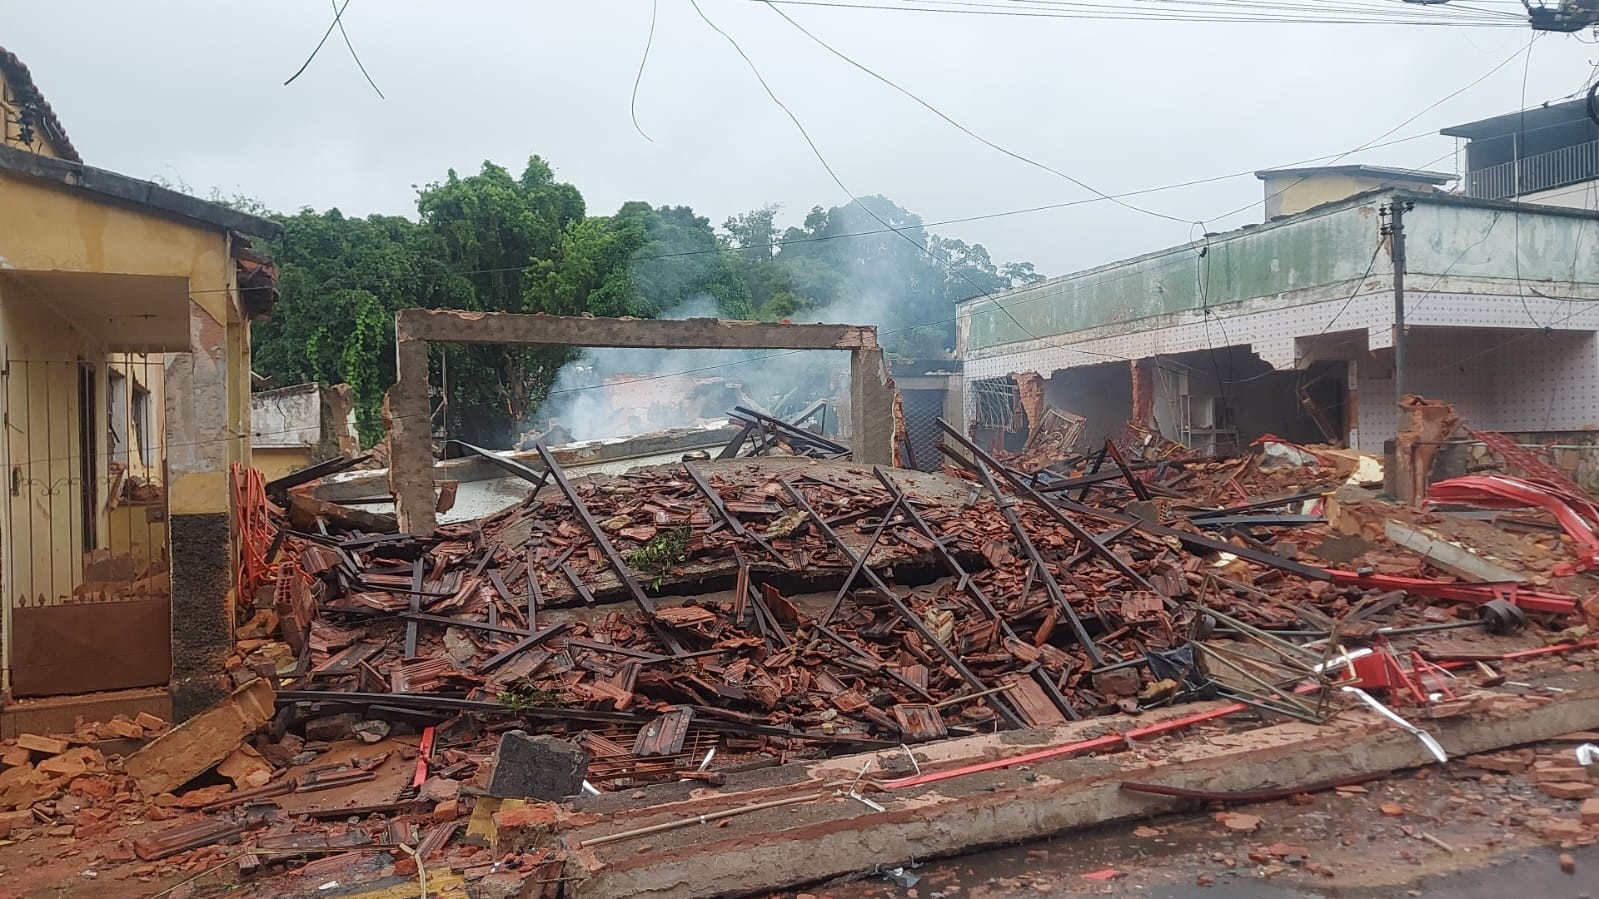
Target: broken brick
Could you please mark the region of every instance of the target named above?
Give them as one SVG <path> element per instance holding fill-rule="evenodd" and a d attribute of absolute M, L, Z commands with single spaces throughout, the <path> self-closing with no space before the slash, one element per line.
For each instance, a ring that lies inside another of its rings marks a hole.
<path fill-rule="evenodd" d="M 24 749 L 45 755 L 57 755 L 65 752 L 70 748 L 70 744 L 63 740 L 31 734 L 21 734 L 16 739 L 17 745 Z"/>
<path fill-rule="evenodd" d="M 1539 782 L 1536 786 L 1539 791 L 1554 798 L 1569 800 L 1579 800 L 1586 799 L 1594 795 L 1595 788 L 1592 783 Z"/>
<path fill-rule="evenodd" d="M 1579 810 L 1579 815 L 1581 823 L 1588 826 L 1599 825 L 1599 797 L 1591 798 L 1585 800 Z"/>
<path fill-rule="evenodd" d="M 1234 833 L 1244 834 L 1253 833 L 1260 828 L 1262 819 L 1257 816 L 1246 814 L 1230 812 L 1219 812 L 1213 818 L 1228 830 Z"/>

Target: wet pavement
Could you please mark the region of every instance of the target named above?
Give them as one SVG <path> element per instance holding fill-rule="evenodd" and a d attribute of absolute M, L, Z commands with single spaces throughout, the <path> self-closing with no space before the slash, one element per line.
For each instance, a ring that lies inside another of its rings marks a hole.
<path fill-rule="evenodd" d="M 1599 847 L 1578 848 L 1570 852 L 1577 864 L 1575 875 L 1560 870 L 1558 849 L 1541 848 L 1510 852 L 1469 869 L 1441 875 L 1426 875 L 1413 882 L 1372 886 L 1343 885 L 1281 885 L 1263 881 L 1253 874 L 1218 874 L 1213 884 L 1201 887 L 1190 873 L 1186 882 L 1149 885 L 1144 883 L 1074 884 L 1062 879 L 1082 876 L 1026 854 L 1028 849 L 1014 848 L 984 853 L 954 862 L 924 866 L 912 872 L 922 877 L 915 892 L 920 899 L 1031 897 L 1096 895 L 1153 899 L 1386 899 L 1390 897 L 1417 897 L 1427 899 L 1599 899 Z M 816 895 L 845 896 L 909 896 L 911 890 L 887 888 L 887 880 L 873 877 L 854 884 L 860 892 L 819 891 Z M 953 881 L 938 875 L 952 866 L 963 873 Z M 1000 879 L 1017 879 L 1017 884 L 1007 887 L 995 882 Z M 989 876 L 965 876 L 967 870 L 993 874 Z"/>

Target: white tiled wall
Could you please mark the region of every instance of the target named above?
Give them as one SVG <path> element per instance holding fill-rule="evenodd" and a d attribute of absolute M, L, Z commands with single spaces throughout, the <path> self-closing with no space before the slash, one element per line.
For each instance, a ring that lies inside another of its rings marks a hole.
<path fill-rule="evenodd" d="M 1407 314 L 1410 330 L 1407 392 L 1453 402 L 1470 425 L 1484 429 L 1569 430 L 1599 427 L 1599 347 L 1592 329 L 1599 328 L 1599 301 L 1558 299 L 1528 290 L 1522 295 L 1455 294 L 1432 291 L 1437 281 L 1418 285 L 1408 293 Z M 1066 335 L 1015 344 L 1015 351 L 964 362 L 965 381 L 1031 370 L 1043 373 L 1118 360 L 1207 350 L 1229 345 L 1246 346 L 1280 370 L 1291 368 L 1304 356 L 1329 354 L 1339 334 L 1355 334 L 1370 349 L 1386 349 L 1391 343 L 1392 293 L 1376 292 L 1339 300 L 1241 314 L 1215 315 L 1174 326 L 1079 342 Z M 1390 353 L 1357 355 L 1359 447 L 1376 452 L 1396 431 Z"/>
<path fill-rule="evenodd" d="M 1408 344 L 1406 392 L 1453 403 L 1466 425 L 1483 430 L 1574 430 L 1599 427 L 1599 344 L 1593 332 L 1544 332 L 1528 330 L 1412 328 Z M 1380 453 L 1384 442 L 1395 434 L 1399 418 L 1393 391 L 1391 354 L 1367 357 L 1358 367 L 1360 449 Z"/>

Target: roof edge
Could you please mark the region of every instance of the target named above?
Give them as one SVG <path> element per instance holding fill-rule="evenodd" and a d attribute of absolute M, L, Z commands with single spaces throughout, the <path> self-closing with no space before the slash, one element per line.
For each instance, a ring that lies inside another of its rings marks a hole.
<path fill-rule="evenodd" d="M 0 146 L 0 170 L 94 194 L 121 203 L 157 210 L 166 214 L 195 221 L 218 228 L 235 230 L 251 236 L 272 238 L 282 233 L 282 226 L 276 222 L 162 187 L 152 182 L 67 160 L 43 156 L 10 147 Z"/>
<path fill-rule="evenodd" d="M 1262 181 L 1268 177 L 1323 174 L 1365 174 L 1387 178 L 1394 181 L 1418 181 L 1436 184 L 1444 184 L 1458 179 L 1457 175 L 1450 172 L 1357 164 L 1349 165 L 1292 167 L 1258 170 L 1253 174 Z"/>
<path fill-rule="evenodd" d="M 1052 285 L 1061 284 L 1190 249 L 1208 248 L 1251 234 L 1291 225 L 1297 222 L 1326 216 L 1342 209 L 1369 205 L 1382 197 L 1402 198 L 1416 203 L 1519 212 L 1526 214 L 1599 220 L 1599 212 L 1570 207 L 1468 197 L 1439 191 L 1408 190 L 1403 188 L 1383 186 L 1318 205 L 1290 215 L 1279 216 L 1262 223 L 1248 225 L 1193 241 L 1168 246 L 1137 255 L 1114 260 L 1031 284 L 956 301 L 957 309 L 985 301 L 999 301 L 1014 295 Z"/>
<path fill-rule="evenodd" d="M 51 132 L 52 143 L 62 158 L 81 163 L 81 157 L 57 115 L 35 82 L 29 69 L 16 54 L 0 46 L 0 68 L 11 76 L 8 80 L 14 82 L 11 86 L 19 95 L 25 93 L 31 95 L 32 103 L 44 120 L 42 124 Z"/>

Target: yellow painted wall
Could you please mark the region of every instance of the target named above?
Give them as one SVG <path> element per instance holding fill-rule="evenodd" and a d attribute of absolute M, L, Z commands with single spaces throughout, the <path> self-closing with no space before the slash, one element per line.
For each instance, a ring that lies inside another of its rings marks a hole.
<path fill-rule="evenodd" d="M 164 503 L 121 505 L 109 512 L 105 544 L 116 553 L 131 554 L 138 576 L 166 570 L 169 557 L 169 542 Z"/>
<path fill-rule="evenodd" d="M 198 329 L 198 339 L 224 347 L 228 391 L 226 420 L 229 433 L 223 463 L 203 470 L 175 471 L 168 490 L 173 514 L 226 512 L 230 508 L 226 461 L 248 462 L 249 368 L 247 327 L 237 299 L 234 269 L 225 231 L 99 200 L 66 188 L 0 172 L 0 255 L 9 267 L 21 270 L 181 276 L 188 280 L 191 298 L 210 320 Z M 195 358 L 195 371 L 204 377 L 213 377 L 211 360 Z"/>
<path fill-rule="evenodd" d="M 253 465 L 261 471 L 265 480 L 270 481 L 306 468 L 313 464 L 312 447 L 295 447 L 293 448 L 253 448 L 252 453 Z"/>
<path fill-rule="evenodd" d="M 4 72 L 0 70 L 0 143 L 26 150 L 49 157 L 59 157 L 60 153 L 39 125 L 35 123 L 32 143 L 23 143 L 20 124 L 17 120 L 20 111 L 15 94 Z"/>
<path fill-rule="evenodd" d="M 1398 186 L 1414 190 L 1429 190 L 1431 185 L 1412 183 L 1396 184 L 1392 181 L 1375 177 L 1361 177 L 1344 174 L 1331 173 L 1306 176 L 1282 174 L 1269 176 L 1264 180 L 1265 197 L 1265 218 L 1269 220 L 1280 215 L 1293 215 L 1326 203 L 1335 202 L 1371 190 Z"/>
<path fill-rule="evenodd" d="M 1381 185 L 1380 179 L 1360 178 L 1339 174 L 1306 176 L 1286 175 L 1268 177 L 1264 185 L 1267 198 L 1266 219 L 1280 215 L 1292 215 L 1325 203 L 1340 200 Z"/>
<path fill-rule="evenodd" d="M 228 292 L 234 278 L 224 231 L 131 207 L 94 199 L 91 195 L 61 186 L 0 172 L 0 243 L 0 255 L 7 259 L 8 267 L 21 270 L 182 276 L 189 279 L 192 298 L 219 322 L 228 321 L 230 311 Z"/>

